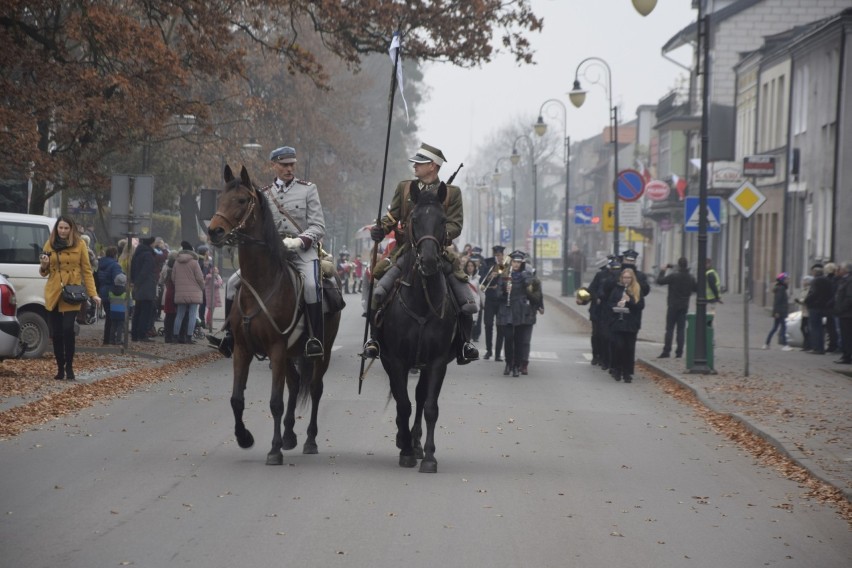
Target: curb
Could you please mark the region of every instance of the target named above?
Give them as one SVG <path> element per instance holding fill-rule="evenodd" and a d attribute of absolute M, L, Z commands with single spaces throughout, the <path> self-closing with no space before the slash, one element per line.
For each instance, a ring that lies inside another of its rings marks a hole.
<path fill-rule="evenodd" d="M 816 479 L 823 483 L 832 487 L 840 492 L 846 500 L 852 502 L 852 489 L 844 488 L 838 480 L 831 479 L 809 467 L 810 458 L 798 451 L 792 452 L 774 436 L 768 432 L 759 428 L 742 415 L 722 410 L 706 399 L 690 384 L 678 375 L 660 367 L 653 362 L 642 358 L 637 358 L 636 362 L 673 381 L 690 391 L 701 405 L 713 412 L 725 417 L 729 417 L 755 435 L 766 441 L 782 455 Z M 589 326 L 589 320 L 585 318 L 576 310 L 567 305 L 557 297 L 545 294 L 550 305 L 556 305 L 560 311 L 575 320 Z"/>

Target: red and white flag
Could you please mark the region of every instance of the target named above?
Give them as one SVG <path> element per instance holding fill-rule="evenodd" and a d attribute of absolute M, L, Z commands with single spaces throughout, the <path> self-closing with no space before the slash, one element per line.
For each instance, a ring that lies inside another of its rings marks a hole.
<path fill-rule="evenodd" d="M 686 179 L 680 177 L 676 174 L 672 172 L 671 178 L 677 192 L 680 200 L 682 201 L 685 197 L 687 187 L 687 183 Z"/>

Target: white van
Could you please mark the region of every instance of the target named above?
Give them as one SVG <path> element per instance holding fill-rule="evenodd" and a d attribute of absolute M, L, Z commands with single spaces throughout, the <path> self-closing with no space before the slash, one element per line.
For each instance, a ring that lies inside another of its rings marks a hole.
<path fill-rule="evenodd" d="M 17 313 L 21 328 L 20 339 L 26 346 L 23 358 L 39 358 L 46 350 L 50 343 L 47 315 L 44 306 L 44 288 L 46 281 L 39 273 L 39 255 L 48 239 L 56 220 L 45 216 L 0 212 L 0 273 L 7 275 L 15 289 L 17 298 Z"/>

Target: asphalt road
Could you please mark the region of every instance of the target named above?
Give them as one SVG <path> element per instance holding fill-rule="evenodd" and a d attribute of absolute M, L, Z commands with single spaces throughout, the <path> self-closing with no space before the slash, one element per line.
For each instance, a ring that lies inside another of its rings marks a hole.
<path fill-rule="evenodd" d="M 800 486 L 763 467 L 641 376 L 631 386 L 615 382 L 588 364 L 588 340 L 567 317 L 551 309 L 536 326 L 529 377 L 503 377 L 501 364 L 489 360 L 450 369 L 442 394 L 437 444 L 438 474 L 397 467 L 393 405 L 387 405 L 387 380 L 376 364 L 359 397 L 356 380 L 363 323 L 355 297 L 351 295 L 321 408 L 318 456 L 287 451 L 283 468 L 264 465 L 271 437 L 268 368 L 255 362 L 247 394 L 246 422 L 257 440 L 253 449 L 241 450 L 234 440 L 230 405 L 230 364 L 225 359 L 0 443 L 0 567 L 184 566 L 209 568 L 238 566 L 455 567 L 766 566 L 839 568 L 852 565 L 852 540 L 847 523 L 829 506 L 802 499 Z M 304 440 L 305 418 L 296 421 L 300 445 Z"/>

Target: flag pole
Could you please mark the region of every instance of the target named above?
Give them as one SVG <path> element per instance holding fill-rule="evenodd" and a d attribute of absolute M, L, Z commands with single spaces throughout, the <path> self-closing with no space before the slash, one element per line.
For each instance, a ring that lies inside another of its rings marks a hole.
<path fill-rule="evenodd" d="M 384 201 L 384 193 L 387 171 L 388 156 L 395 95 L 397 87 L 397 71 L 399 64 L 401 49 L 401 40 L 394 54 L 389 97 L 387 124 L 379 202 L 376 223 L 380 223 L 382 215 L 382 205 Z M 366 343 L 368 337 L 370 323 L 372 316 L 373 277 L 377 259 L 378 243 L 374 242 L 371 253 L 370 272 L 366 311 L 366 318 L 363 336 L 362 345 Z M 360 395 L 365 377 L 365 358 L 361 357 L 358 385 L 358 394 Z M 392 47 L 395 38 L 399 36 L 398 30 L 390 42 Z"/>

